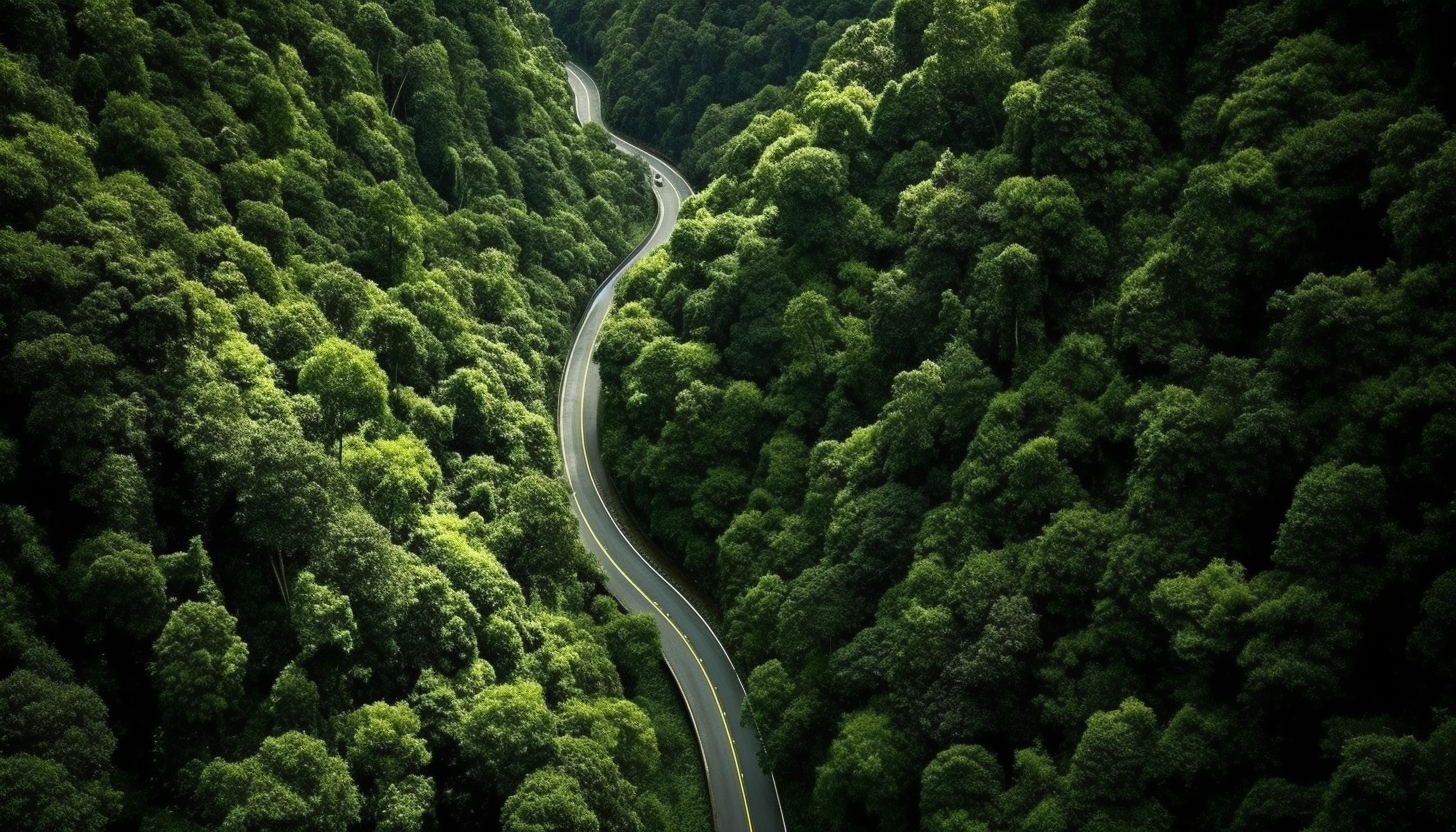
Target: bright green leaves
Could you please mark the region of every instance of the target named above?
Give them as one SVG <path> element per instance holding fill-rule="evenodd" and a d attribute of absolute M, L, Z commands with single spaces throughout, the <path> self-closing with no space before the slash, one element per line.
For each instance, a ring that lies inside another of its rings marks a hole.
<path fill-rule="evenodd" d="M 0 684 L 0 826 L 91 831 L 109 822 L 160 828 L 196 823 L 235 829 L 453 828 L 497 811 L 509 792 L 489 796 L 465 773 L 448 708 L 430 709 L 424 726 L 401 704 L 419 679 L 423 705 L 446 687 L 460 710 L 497 678 L 540 677 L 557 707 L 577 696 L 599 698 L 603 718 L 582 718 L 582 729 L 642 779 L 656 777 L 652 724 L 642 711 L 625 712 L 609 646 L 582 613 L 600 584 L 554 476 L 557 447 L 546 398 L 573 308 L 650 217 L 650 189 L 600 132 L 575 129 L 541 18 L 504 5 L 471 17 L 426 3 L 367 4 L 344 20 L 284 0 L 198 14 L 167 3 L 135 13 L 129 0 L 91 0 L 70 5 L 9 3 L 0 89 L 0 262 L 0 361 L 7 389 L 0 473 L 10 503 L 0 507 L 0 648 L 7 662 L 86 684 L 127 706 L 66 717 L 8 699 L 20 675 Z M 148 739 L 123 756 L 123 781 L 167 784 L 120 806 L 108 782 L 110 761 L 75 772 L 70 758 L 16 737 L 33 730 L 90 742 L 108 758 L 116 736 Z M 605 807 L 630 791 L 608 777 L 580 788 L 588 804 L 616 829 L 625 825 Z M 655 639 L 638 665 L 644 688 L 660 681 Z M 442 380 L 456 369 L 484 393 L 465 396 Z M 553 612 L 533 608 L 496 551 Z M 191 539 L 191 550 L 157 557 L 154 546 Z M 59 571 L 43 541 L 58 541 L 70 562 Z M 44 696 L 69 703 L 69 681 Z"/>
<path fill-rule="evenodd" d="M 381 365 L 394 383 L 424 389 L 437 377 L 444 365 L 445 349 L 437 336 L 425 328 L 412 311 L 391 299 L 378 304 L 363 314 L 360 335 L 361 342 L 374 351 Z"/>
<path fill-rule="evenodd" d="M 326 586 L 319 584 L 309 571 L 299 572 L 289 593 L 292 600 L 290 611 L 301 648 L 301 657 L 305 659 L 326 650 L 333 650 L 346 655 L 353 651 L 357 630 L 352 609 L 347 598 Z"/>
<path fill-rule="evenodd" d="M 946 386 L 939 366 L 927 360 L 914 370 L 898 374 L 893 383 L 891 400 L 881 413 L 879 438 L 884 450 L 886 475 L 893 477 L 925 467 L 932 462 L 947 419 L 942 403 L 945 397 Z"/>
<path fill-rule="evenodd" d="M 1243 619 L 1258 601 L 1244 580 L 1244 571 L 1240 565 L 1215 560 L 1195 576 L 1179 576 L 1161 581 L 1151 596 L 1154 613 L 1173 636 L 1171 646 L 1175 655 L 1186 661 L 1197 663 L 1234 652 L 1242 641 Z"/>
<path fill-rule="evenodd" d="M 395 832 L 419 832 L 434 806 L 434 782 L 420 773 L 430 761 L 431 754 L 424 740 L 419 737 L 421 722 L 409 706 L 404 704 L 391 705 L 380 702 L 364 706 L 344 717 L 340 733 L 350 773 L 364 789 L 364 815 L 374 819 L 377 829 Z"/>
<path fill-rule="evenodd" d="M 622 692 L 621 682 L 611 661 L 608 647 L 592 633 L 564 616 L 548 613 L 540 615 L 535 623 L 540 640 L 539 647 L 522 659 L 521 677 L 535 680 L 542 685 L 547 701 L 555 708 L 570 700 L 620 696 Z"/>
<path fill-rule="evenodd" d="M 259 149 L 263 154 L 271 156 L 283 154 L 294 145 L 300 120 L 296 112 L 294 102 L 289 90 L 282 81 L 270 74 L 258 74 L 250 79 L 240 102 L 239 114 L 245 118 L 257 129 L 259 137 Z"/>
<path fill-rule="evenodd" d="M 487 454 L 512 466 L 554 473 L 557 467 L 554 427 L 538 410 L 529 408 L 512 395 L 500 370 L 509 367 L 503 360 L 501 369 L 485 364 L 460 370 L 445 379 L 435 399 L 454 409 L 452 446 L 465 454 Z"/>
<path fill-rule="evenodd" d="M 961 2 L 957 0 L 937 0 L 933 5 L 933 18 L 924 32 L 923 46 L 929 54 L 923 71 L 946 101 L 957 125 L 976 145 L 991 146 L 998 142 L 1004 119 L 999 108 L 1008 88 L 1018 77 L 1011 57 L 1019 46 L 1013 5 L 990 2 Z"/>
<path fill-rule="evenodd" d="M 364 275 L 382 286 L 392 286 L 403 281 L 418 271 L 423 263 L 422 239 L 423 235 L 423 221 L 405 191 L 396 181 L 386 181 L 368 190 L 364 195 L 365 202 L 362 216 L 365 226 L 364 246 L 357 259 L 357 266 Z"/>
<path fill-rule="evenodd" d="M 841 345 L 841 337 L 839 317 L 827 299 L 817 291 L 810 290 L 792 298 L 784 310 L 782 326 L 785 344 L 786 357 L 792 362 L 803 362 L 821 373 L 829 369 L 831 359 Z"/>
<path fill-rule="evenodd" d="M 368 92 L 374 87 L 370 77 L 371 59 L 363 52 L 371 47 L 368 43 L 351 42 L 336 32 L 324 29 L 315 34 L 302 52 L 311 70 L 312 79 L 325 100 L 336 101 L 354 92 Z M 367 25 L 371 18 L 378 19 L 367 3 L 356 16 L 356 25 L 361 22 Z M 384 11 L 374 3 L 379 14 Z"/>
<path fill-rule="evenodd" d="M 506 801 L 502 816 L 502 829 L 506 832 L 599 832 L 600 820 L 587 803 L 580 783 L 567 773 L 553 767 L 537 770 L 525 779 L 520 786 Z"/>
<path fill-rule="evenodd" d="M 529 774 L 551 761 L 557 729 L 557 719 L 548 708 L 540 685 L 532 681 L 491 687 L 478 697 L 466 714 L 461 728 L 460 741 L 467 756 L 494 783 L 498 794 L 510 794 L 519 787 Z"/>
<path fill-rule="evenodd" d="M 576 598 L 583 587 L 578 582 L 595 578 L 599 569 L 582 546 L 571 520 L 569 498 L 563 484 L 531 471 L 521 477 L 507 492 L 505 502 L 506 512 L 492 528 L 490 535 L 491 549 L 499 554 L 507 568 L 524 577 L 523 584 L 528 593 L 542 600 L 556 603 Z"/>
<path fill-rule="evenodd" d="M 297 248 L 287 213 L 279 207 L 263 203 L 244 200 L 239 202 L 236 219 L 236 227 L 248 240 L 264 247 L 277 265 L 285 263 L 289 255 L 296 252 Z"/>
<path fill-rule="evenodd" d="M 384 7 L 377 3 L 369 2 L 361 4 L 353 19 L 351 27 L 352 40 L 370 59 L 374 73 L 380 79 L 398 72 L 402 62 L 400 47 L 407 42 L 406 36 L 394 25 Z"/>
<path fill-rule="evenodd" d="M 241 698 L 243 677 L 247 666 L 248 648 L 236 633 L 236 620 L 221 606 L 213 603 L 185 602 L 173 612 L 155 645 L 155 658 L 150 669 L 167 722 L 183 730 L 191 726 L 214 725 L 227 716 Z"/>
<path fill-rule="evenodd" d="M 424 742 L 419 739 L 420 720 L 407 705 L 388 705 L 384 703 L 375 703 L 363 707 L 347 716 L 342 734 L 346 748 L 345 756 L 353 772 L 362 782 L 383 787 L 415 774 L 429 762 L 430 754 Z"/>
<path fill-rule="evenodd" d="M 1006 517 L 1007 537 L 1012 539 L 1033 533 L 1044 517 L 1048 517 L 1056 510 L 1068 507 L 1079 499 L 1084 492 L 1070 468 L 1059 456 L 1056 441 L 1049 437 L 1040 437 L 1021 447 L 1006 460 L 1004 487 L 994 501 L 995 508 Z"/>
<path fill-rule="evenodd" d="M 335 338 L 324 342 L 315 349 L 299 371 L 299 390 L 317 397 L 322 408 L 327 432 L 339 445 L 341 457 L 343 437 L 367 421 L 381 418 L 387 410 L 387 378 L 375 361 L 374 354 L 341 339 Z"/>
<path fill-rule="evenodd" d="M 112 94 L 108 99 L 97 130 L 97 141 L 102 165 L 112 170 L 135 169 L 153 178 L 163 178 L 180 150 L 178 137 L 157 105 L 140 96 Z"/>
<path fill-rule="evenodd" d="M 283 733 L 291 730 L 314 735 L 320 735 L 320 692 L 317 686 L 298 663 L 290 662 L 282 671 L 272 685 L 263 709 L 275 734 Z"/>
<path fill-rule="evenodd" d="M 901 62 L 894 49 L 892 19 L 885 18 L 878 20 L 865 20 L 854 24 L 830 48 L 825 57 L 822 71 L 841 87 L 857 85 L 872 93 L 877 93 L 898 76 Z"/>
<path fill-rule="evenodd" d="M 1135 818 L 1144 823 L 1152 820 L 1157 827 L 1167 828 L 1167 821 L 1154 822 L 1159 815 L 1166 816 L 1161 807 L 1144 803 L 1144 792 L 1154 772 L 1152 765 L 1159 733 L 1155 716 L 1151 709 L 1135 698 L 1128 698 L 1116 710 L 1096 713 L 1090 717 L 1072 758 L 1067 780 L 1070 803 L 1082 812 L 1090 811 L 1097 828 L 1117 828 L 1117 821 Z"/>
<path fill-rule="evenodd" d="M 815 805 L 826 815 L 849 820 L 855 816 L 848 813 L 858 809 L 878 818 L 883 822 L 896 820 L 898 790 L 907 781 L 911 762 L 886 717 L 870 709 L 848 715 L 830 747 L 829 756 L 817 772 L 814 793 Z"/>
<path fill-rule="evenodd" d="M 322 741 L 294 731 L 267 739 L 256 754 L 237 763 L 216 759 L 203 768 L 196 787 L 195 801 L 202 816 L 224 828 L 251 832 L 283 828 L 297 829 L 301 832 L 342 832 L 360 820 L 360 793 L 350 777 L 347 763 L 330 753 Z"/>
<path fill-rule="evenodd" d="M 1453 582 L 1443 563 L 1451 482 L 1449 267 L 1450 125 L 1426 95 L 1425 75 L 1389 47 L 1424 43 L 1411 29 L 1387 42 L 1340 16 L 1287 7 L 1178 10 L 1139 0 L 1106 0 L 1065 8 L 900 0 L 888 19 L 854 25 L 801 85 L 704 118 L 704 135 L 719 136 L 718 174 L 668 247 L 629 279 L 608 348 L 604 417 L 611 465 L 653 530 L 723 602 L 734 657 L 750 668 L 750 712 L 787 794 L 823 793 L 814 817 L 823 826 L 898 828 L 914 815 L 913 770 L 880 801 L 871 785 L 832 787 L 855 778 L 850 739 L 877 713 L 935 792 L 919 816 L 924 829 L 1342 828 L 1346 816 L 1368 826 L 1430 826 L 1419 746 L 1393 737 L 1430 732 L 1432 702 L 1449 700 Z M 758 467 L 718 453 L 713 412 L 736 379 L 763 391 Z M 1007 790 L 994 768 L 971 766 L 972 742 L 1017 759 Z M 893 232 L 861 236 L 856 202 L 893 223 Z M 924 765 L 959 766 L 962 795 Z M 681 372 L 698 346 L 723 359 Z M 1405 11 L 1381 19 L 1408 28 L 1421 15 Z"/>
<path fill-rule="evenodd" d="M 246 458 L 228 460 L 236 468 L 232 473 L 240 479 L 237 488 L 237 522 L 247 539 L 271 555 L 302 552 L 319 539 L 336 503 L 334 497 L 338 490 L 338 473 L 322 448 L 304 438 L 293 426 L 281 421 L 264 421 L 247 426 Z M 346 390 L 343 397 L 347 400 L 353 394 Z"/>
<path fill-rule="evenodd" d="M 89 157 L 92 150 L 89 138 L 69 133 L 57 126 L 36 120 L 28 115 L 16 116 L 13 126 L 20 128 L 14 139 L 0 139 L 0 155 L 5 161 L 0 169 L 0 215 L 17 220 L 38 218 L 44 210 L 69 198 L 80 198 L 97 184 L 97 177 Z"/>
<path fill-rule="evenodd" d="M 625 776 L 635 781 L 648 775 L 658 768 L 660 757 L 655 731 L 647 714 L 630 701 L 614 699 L 599 699 L 590 701 L 570 700 L 561 707 L 560 724 L 563 734 L 589 739 L 611 754 L 616 765 Z"/>
<path fill-rule="evenodd" d="M 832 209 L 837 201 L 842 200 L 848 188 L 848 173 L 844 158 L 832 150 L 819 147 L 803 147 L 792 151 L 779 160 L 773 171 L 775 204 L 780 207 L 781 220 L 795 226 L 822 214 L 825 209 Z"/>
<path fill-rule="evenodd" d="M 428 333 L 438 340 L 444 350 L 444 358 L 452 365 L 463 365 L 483 357 L 481 347 L 475 340 L 477 330 L 472 319 L 450 291 L 448 279 L 438 272 L 430 272 L 427 279 L 409 281 L 393 288 L 390 292 L 391 299 L 396 301 L 411 312 Z M 517 359 L 510 351 L 501 350 L 501 358 Z M 518 394 L 526 391 L 511 390 Z"/>
<path fill-rule="evenodd" d="M 458 673 L 472 666 L 478 657 L 481 635 L 485 629 L 483 617 L 470 602 L 470 597 L 452 585 L 443 573 L 433 567 L 411 563 L 400 577 L 406 594 L 404 608 L 397 623 L 398 649 L 414 663 L 447 674 Z"/>
<path fill-rule="evenodd" d="M 995 816 L 995 802 L 1003 788 L 1004 773 L 995 757 L 983 747 L 976 745 L 953 745 L 937 754 L 924 770 L 921 777 L 920 808 L 923 828 L 930 832 L 962 832 L 976 828 L 972 824 L 989 824 Z"/>
<path fill-rule="evenodd" d="M 623 385 L 629 410 L 648 427 L 649 434 L 653 432 L 652 427 L 664 424 L 672 413 L 676 396 L 695 380 L 709 380 L 718 363 L 718 357 L 710 347 L 697 343 L 682 343 L 670 338 L 660 337 L 647 343 L 631 366 L 623 374 Z"/>
<path fill-rule="evenodd" d="M 375 813 L 378 819 L 376 828 L 381 832 L 422 832 L 431 814 L 435 797 L 434 785 L 430 779 L 417 775 L 411 775 L 385 787 L 383 796 L 379 799 Z"/>
<path fill-rule="evenodd" d="M 755 173 L 755 181 L 778 210 L 771 223 L 771 230 L 797 250 L 829 262 L 841 262 L 881 245 L 884 232 L 878 220 L 852 191 L 850 175 L 854 159 L 833 150 L 818 146 L 797 147 L 777 158 L 773 146 L 766 152 Z M 826 106 L 824 114 L 831 122 L 820 127 L 828 138 L 851 130 L 838 122 L 853 121 L 852 110 L 859 106 L 846 100 L 841 105 Z"/>
<path fill-rule="evenodd" d="M 1070 184 L 1054 176 L 1040 178 L 1014 177 L 1003 180 L 994 192 L 994 202 L 982 210 L 1000 229 L 1004 241 L 1024 247 L 1046 261 L 1057 282 L 1088 283 L 1101 276 L 1106 246 L 1101 233 L 1088 223 L 1080 199 Z"/>
<path fill-rule="evenodd" d="M 870 121 L 874 107 L 874 97 L 865 89 L 855 84 L 842 90 L 830 82 L 822 82 L 805 98 L 804 115 L 815 127 L 815 145 L 835 151 L 851 159 L 866 150 L 870 139 Z"/>
<path fill-rule="evenodd" d="M 418 438 L 408 435 L 395 439 L 380 439 L 370 443 L 354 435 L 346 439 L 342 462 L 344 475 L 358 490 L 365 508 L 399 540 L 406 538 L 419 521 L 433 494 L 442 484 L 441 469 L 427 446 Z"/>
<path fill-rule="evenodd" d="M 470 596 L 473 605 L 484 617 L 525 606 L 525 600 L 520 585 L 501 564 L 480 538 L 480 530 L 470 522 L 444 515 L 427 516 L 420 525 L 415 545 L 422 559 L 445 573 L 453 585 Z"/>
<path fill-rule="evenodd" d="M 641 824 L 635 812 L 637 789 L 624 779 L 608 752 L 593 740 L 562 735 L 556 741 L 556 767 L 580 783 L 588 806 L 607 829 L 641 829 Z"/>
<path fill-rule="evenodd" d="M 1072 67 L 1059 67 L 1048 72 L 1040 79 L 1036 96 L 1032 166 L 1040 174 L 1065 173 L 1130 166 L 1142 160 L 1154 149 L 1154 139 L 1146 124 L 1129 112 L 1107 82 L 1100 75 Z"/>
<path fill-rule="evenodd" d="M 407 106 L 402 112 L 403 119 L 413 128 L 418 157 L 425 176 L 435 187 L 436 193 L 449 194 L 448 182 L 452 174 L 450 150 L 464 145 L 465 133 L 461 105 L 457 97 L 448 54 L 442 44 L 437 41 L 413 47 L 403 58 L 404 83 L 409 89 Z M 379 56 L 385 56 L 382 48 Z"/>

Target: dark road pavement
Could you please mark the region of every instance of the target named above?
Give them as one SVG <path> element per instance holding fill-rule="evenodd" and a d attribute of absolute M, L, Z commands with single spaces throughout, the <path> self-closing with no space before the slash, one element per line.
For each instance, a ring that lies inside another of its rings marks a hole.
<path fill-rule="evenodd" d="M 618 275 L 669 238 L 682 202 L 693 194 L 688 182 L 663 160 L 613 134 L 613 141 L 622 151 L 642 158 L 666 180 L 655 189 L 660 215 L 649 239 L 611 275 L 583 315 L 565 369 L 557 415 L 564 462 L 583 543 L 608 573 L 608 588 L 629 611 L 651 614 L 659 627 L 664 655 L 686 701 L 703 752 L 717 832 L 784 832 L 784 821 L 774 780 L 758 768 L 758 738 L 742 724 L 743 686 L 723 646 L 702 616 L 637 550 L 616 523 L 607 505 L 607 480 L 599 452 L 597 426 L 599 374 L 591 355 L 600 328 L 610 306 Z M 593 81 L 577 66 L 566 65 L 579 120 L 601 123 L 600 97 Z"/>

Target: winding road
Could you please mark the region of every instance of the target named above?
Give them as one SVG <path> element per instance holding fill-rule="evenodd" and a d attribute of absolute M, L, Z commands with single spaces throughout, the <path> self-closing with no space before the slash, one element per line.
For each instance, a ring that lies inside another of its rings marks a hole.
<path fill-rule="evenodd" d="M 591 353 L 611 303 L 617 277 L 668 239 L 675 224 L 682 201 L 694 193 L 686 180 L 663 159 L 610 133 L 617 148 L 642 159 L 665 180 L 655 189 L 659 218 L 649 237 L 613 272 L 592 299 L 579 326 L 564 370 L 558 414 L 564 464 L 584 546 L 598 559 L 608 576 L 607 587 L 629 611 L 651 614 L 659 627 L 664 656 L 685 700 L 702 749 L 717 832 L 784 832 L 785 825 L 774 779 L 758 768 L 758 739 L 741 719 L 745 690 L 723 646 L 702 616 L 639 552 L 616 523 L 607 505 L 607 479 L 599 449 L 597 419 L 600 378 Z M 590 77 L 577 66 L 565 65 L 581 123 L 602 123 L 599 91 Z"/>

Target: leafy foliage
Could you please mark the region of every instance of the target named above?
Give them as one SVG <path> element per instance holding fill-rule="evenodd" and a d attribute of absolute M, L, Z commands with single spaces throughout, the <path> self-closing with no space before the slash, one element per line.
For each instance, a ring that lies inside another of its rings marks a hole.
<path fill-rule="evenodd" d="M 0 456 L 0 827 L 20 829 L 369 829 L 538 828 L 567 794 L 607 828 L 706 828 L 701 769 L 666 681 L 654 630 L 615 609 L 583 549 L 560 486 L 550 406 L 572 315 L 652 221 L 651 187 L 643 169 L 615 152 L 602 130 L 576 126 L 556 40 L 525 2 L 172 3 L 161 0 L 3 0 L 0 12 Z M 479 721 L 520 691 L 535 693 L 530 754 Z"/>
<path fill-rule="evenodd" d="M 1453 92 L 1437 27 L 1454 22 L 1437 4 L 1088 2 L 901 0 L 850 26 L 807 72 L 696 121 L 714 179 L 685 209 L 669 245 L 624 276 L 601 346 L 604 452 L 623 495 L 725 613 L 725 638 L 748 676 L 748 710 L 795 827 L 961 830 L 1446 828 L 1451 823 L 1444 772 L 1456 689 L 1451 671 L 1453 458 L 1450 204 Z M 683 150 L 701 49 L 682 47 L 723 13 L 709 3 L 546 3 L 574 48 L 609 77 L 618 120 Z M 758 58 L 758 44 L 727 39 L 730 68 Z M 627 33 L 662 47 L 623 58 Z"/>
<path fill-rule="evenodd" d="M 804 70 L 820 62 L 845 29 L 875 11 L 889 11 L 889 0 L 791 0 L 785 3 L 755 4 L 727 2 L 614 2 L 610 0 L 533 0 L 534 7 L 549 16 L 555 29 L 575 57 L 604 78 L 603 103 L 610 123 L 659 147 L 681 161 L 690 178 L 705 179 L 718 148 L 746 125 L 761 106 L 747 103 L 756 96 L 773 100 L 779 93 L 775 86 L 791 81 Z"/>

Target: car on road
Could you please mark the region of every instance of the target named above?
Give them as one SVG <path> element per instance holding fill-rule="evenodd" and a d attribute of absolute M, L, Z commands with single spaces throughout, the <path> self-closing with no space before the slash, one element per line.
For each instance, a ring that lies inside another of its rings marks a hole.
<path fill-rule="evenodd" d="M 664 179 L 661 173 L 654 170 L 653 173 L 653 183 L 655 187 L 662 187 L 664 183 Z"/>

